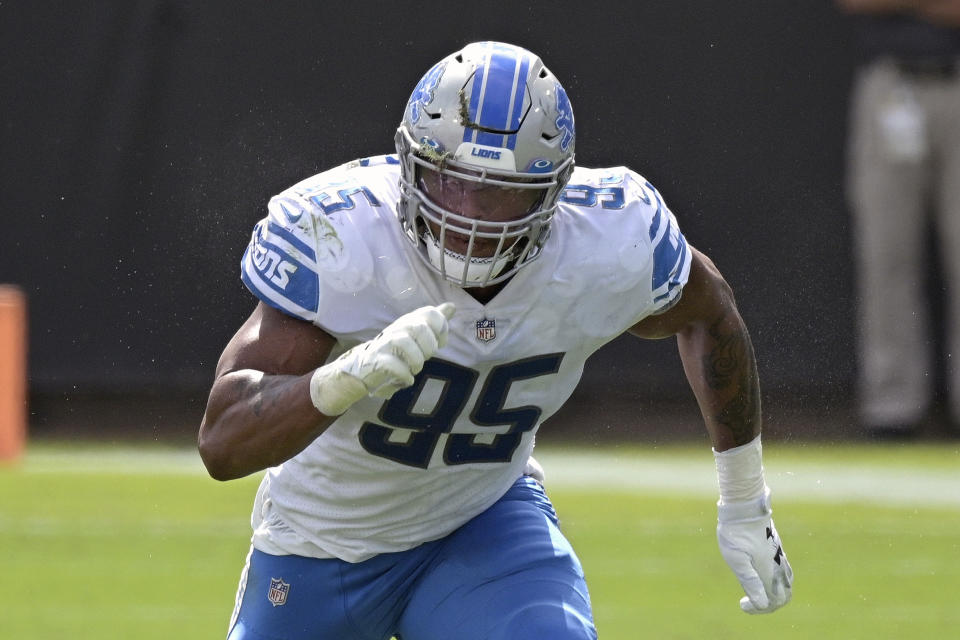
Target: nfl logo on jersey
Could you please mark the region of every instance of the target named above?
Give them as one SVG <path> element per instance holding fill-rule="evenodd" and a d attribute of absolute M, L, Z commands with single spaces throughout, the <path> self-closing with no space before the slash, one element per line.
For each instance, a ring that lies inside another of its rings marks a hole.
<path fill-rule="evenodd" d="M 476 331 L 477 337 L 480 341 L 487 342 L 493 340 L 496 336 L 496 327 L 494 319 L 481 319 L 476 322 Z"/>
<path fill-rule="evenodd" d="M 290 589 L 290 585 L 281 579 L 271 578 L 268 599 L 274 607 L 276 606 L 285 604 Z"/>

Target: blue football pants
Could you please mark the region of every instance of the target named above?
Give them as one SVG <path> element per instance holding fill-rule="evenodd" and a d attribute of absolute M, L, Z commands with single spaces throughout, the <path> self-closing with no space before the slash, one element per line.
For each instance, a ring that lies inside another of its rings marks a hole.
<path fill-rule="evenodd" d="M 292 556 L 273 556 L 253 549 L 241 580 L 238 609 L 227 640 L 386 640 L 395 635 L 399 640 L 584 640 L 596 638 L 589 597 L 580 562 L 559 529 L 555 511 L 539 484 L 527 477 L 519 479 L 496 504 L 448 536 L 404 552 L 382 554 L 360 563 Z M 271 587 L 281 587 L 270 601 Z"/>

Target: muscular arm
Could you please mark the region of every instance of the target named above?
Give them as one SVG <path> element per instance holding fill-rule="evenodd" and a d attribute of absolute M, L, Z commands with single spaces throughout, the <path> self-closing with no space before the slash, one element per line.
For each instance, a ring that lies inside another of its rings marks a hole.
<path fill-rule="evenodd" d="M 210 475 L 219 480 L 238 478 L 285 461 L 301 451 L 320 434 L 335 418 L 321 414 L 311 402 L 309 383 L 313 370 L 324 363 L 335 342 L 331 336 L 317 327 L 260 303 L 228 344 L 220 358 L 199 433 L 198 449 Z"/>
<path fill-rule="evenodd" d="M 630 329 L 630 333 L 640 337 L 657 339 L 676 335 L 685 373 L 696 397 L 715 450 L 722 451 L 747 443 L 754 439 L 761 431 L 761 406 L 758 375 L 752 344 L 746 327 L 737 309 L 731 289 L 710 259 L 692 247 L 692 262 L 689 278 L 679 302 L 665 313 L 647 318 Z"/>

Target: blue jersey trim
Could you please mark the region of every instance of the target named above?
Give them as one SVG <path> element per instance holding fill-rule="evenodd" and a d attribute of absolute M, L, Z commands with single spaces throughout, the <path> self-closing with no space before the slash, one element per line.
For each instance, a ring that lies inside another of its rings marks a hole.
<path fill-rule="evenodd" d="M 305 314 L 296 311 L 290 307 L 281 304 L 275 301 L 270 297 L 266 295 L 252 282 L 245 270 L 241 270 L 241 279 L 243 283 L 252 294 L 259 300 L 265 304 L 287 315 L 290 315 L 310 322 L 312 318 Z"/>
<path fill-rule="evenodd" d="M 687 246 L 684 236 L 670 227 L 673 227 L 668 221 L 668 227 L 654 251 L 653 290 L 657 290 L 661 287 L 668 284 L 670 289 L 679 284 L 677 276 L 680 272 L 686 258 Z"/>
<path fill-rule="evenodd" d="M 469 118 L 480 127 L 497 131 L 516 131 L 519 127 L 526 90 L 526 76 L 529 71 L 530 60 L 523 53 L 519 59 L 515 50 L 506 48 L 494 47 L 482 68 L 477 69 L 474 76 L 469 107 Z M 516 144 L 516 135 L 486 132 L 467 127 L 464 132 L 463 141 L 486 145 L 514 149 Z"/>
<path fill-rule="evenodd" d="M 241 272 L 244 284 L 257 296 L 270 304 L 289 313 L 303 317 L 296 309 L 284 305 L 282 301 L 288 301 L 306 313 L 312 313 L 317 310 L 319 302 L 319 284 L 317 274 L 301 262 L 292 257 L 276 244 L 265 242 L 261 238 L 247 248 L 243 258 Z"/>
<path fill-rule="evenodd" d="M 243 269 L 241 272 L 241 280 L 247 288 L 258 300 L 271 307 L 288 315 L 307 321 L 312 321 L 311 314 L 306 313 L 307 310 L 299 311 L 289 305 L 284 305 L 279 303 L 259 289 Z"/>
<path fill-rule="evenodd" d="M 316 261 L 316 254 L 314 250 L 304 242 L 297 237 L 290 231 L 283 227 L 271 221 L 268 221 L 267 228 L 268 232 L 277 236 L 289 243 L 312 261 Z"/>
<path fill-rule="evenodd" d="M 658 193 L 654 191 L 657 202 L 657 208 L 649 229 L 649 237 L 652 242 L 655 239 L 657 235 L 664 218 L 663 211 L 663 205 Z"/>

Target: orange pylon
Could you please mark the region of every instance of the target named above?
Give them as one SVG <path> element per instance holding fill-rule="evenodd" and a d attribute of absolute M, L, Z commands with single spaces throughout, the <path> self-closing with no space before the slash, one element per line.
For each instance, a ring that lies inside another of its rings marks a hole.
<path fill-rule="evenodd" d="M 27 328 L 26 297 L 20 288 L 10 285 L 0 285 L 0 461 L 10 461 L 18 459 L 22 454 L 26 440 L 27 423 L 26 398 L 26 378 Z"/>

